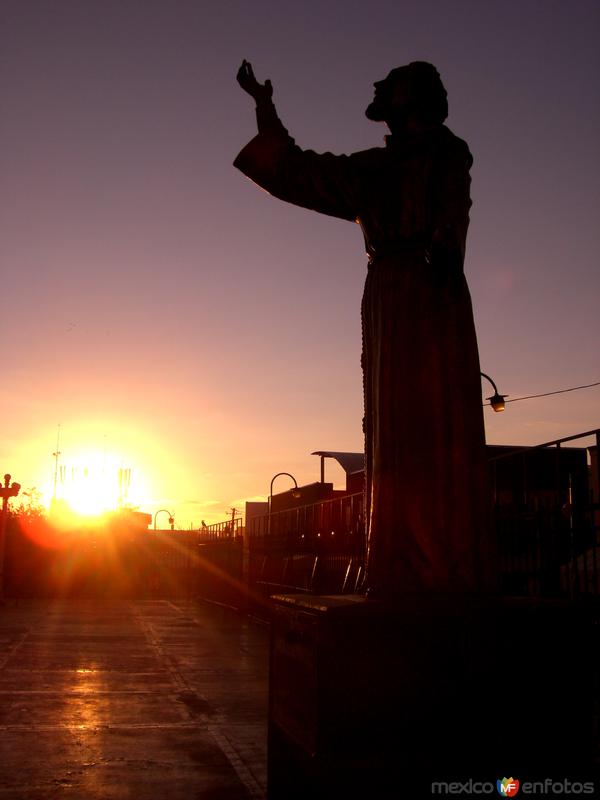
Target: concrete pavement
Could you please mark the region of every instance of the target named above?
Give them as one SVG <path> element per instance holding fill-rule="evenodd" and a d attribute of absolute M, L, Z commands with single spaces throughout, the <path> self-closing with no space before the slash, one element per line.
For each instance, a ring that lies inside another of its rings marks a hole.
<path fill-rule="evenodd" d="M 164 800 L 256 800 L 265 794 L 268 661 L 268 630 L 217 606 L 164 601 L 105 603 L 90 601 L 7 601 L 0 609 L 0 800 L 48 800 L 52 798 Z"/>

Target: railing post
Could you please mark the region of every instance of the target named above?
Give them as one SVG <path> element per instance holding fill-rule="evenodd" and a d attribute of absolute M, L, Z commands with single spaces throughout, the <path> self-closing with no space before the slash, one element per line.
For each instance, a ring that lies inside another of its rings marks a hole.
<path fill-rule="evenodd" d="M 592 470 L 595 466 L 595 477 L 592 473 L 589 502 L 590 510 L 590 521 L 592 532 L 592 576 L 593 592 L 600 593 L 600 587 L 597 560 L 597 550 L 600 545 L 600 538 L 599 534 L 600 530 L 600 430 L 597 430 L 595 437 L 596 444 L 595 455 L 595 465 L 592 460 Z"/>
<path fill-rule="evenodd" d="M 243 528 L 242 551 L 242 582 L 246 589 L 250 590 L 250 533 L 246 518 L 246 524 Z"/>

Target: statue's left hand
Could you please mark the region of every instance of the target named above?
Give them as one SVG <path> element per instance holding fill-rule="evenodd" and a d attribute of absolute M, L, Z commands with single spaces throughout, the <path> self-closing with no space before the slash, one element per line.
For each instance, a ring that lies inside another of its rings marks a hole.
<path fill-rule="evenodd" d="M 237 73 L 237 80 L 242 89 L 248 93 L 258 103 L 261 101 L 269 101 L 273 93 L 273 88 L 270 80 L 267 79 L 263 85 L 256 80 L 251 63 L 244 59 Z"/>

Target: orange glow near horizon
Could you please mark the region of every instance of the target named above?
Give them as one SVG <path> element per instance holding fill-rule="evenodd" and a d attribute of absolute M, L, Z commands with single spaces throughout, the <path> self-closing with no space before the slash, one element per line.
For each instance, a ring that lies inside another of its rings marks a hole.
<path fill-rule="evenodd" d="M 184 450 L 178 450 L 159 426 L 145 420 L 125 417 L 109 419 L 104 417 L 73 417 L 61 423 L 58 439 L 56 426 L 41 425 L 29 431 L 28 438 L 20 443 L 14 457 L 9 459 L 12 476 L 24 486 L 21 496 L 26 505 L 28 492 L 34 503 L 38 503 L 51 513 L 53 523 L 64 529 L 72 527 L 86 528 L 100 522 L 105 514 L 125 507 L 153 515 L 160 507 L 175 512 L 176 527 L 186 529 L 191 525 L 198 528 L 203 517 L 209 522 L 221 521 L 231 503 L 212 500 L 215 491 L 206 480 L 204 465 L 191 462 Z M 211 512 L 213 504 L 223 508 L 223 512 Z M 58 464 L 53 454 L 59 451 Z"/>
<path fill-rule="evenodd" d="M 66 524 L 78 516 L 81 524 L 124 507 L 145 510 L 160 499 L 156 495 L 156 487 L 160 485 L 159 470 L 166 468 L 166 450 L 159 439 L 137 420 L 128 419 L 84 418 L 73 418 L 53 430 L 45 425 L 31 431 L 27 440 L 21 443 L 12 471 L 27 491 L 35 490 L 32 498 L 51 512 L 56 522 L 62 515 Z"/>
<path fill-rule="evenodd" d="M 57 425 L 41 421 L 30 428 L 22 439 L 14 444 L 12 455 L 5 460 L 13 477 L 24 488 L 11 507 L 44 505 L 53 529 L 79 536 L 96 527 L 103 530 L 103 515 L 126 507 L 151 516 L 149 527 L 169 528 L 168 515 L 159 512 L 162 508 L 173 515 L 175 530 L 199 530 L 203 522 L 209 525 L 229 520 L 235 507 L 237 516 L 244 516 L 246 501 L 267 501 L 270 478 L 284 466 L 295 476 L 299 484 L 314 482 L 319 468 L 314 456 L 302 451 L 302 442 L 295 442 L 301 458 L 291 459 L 283 446 L 264 429 L 240 429 L 237 418 L 204 421 L 199 411 L 192 426 L 186 416 L 178 429 L 174 420 L 154 420 L 145 416 L 64 415 L 58 432 Z M 339 488 L 345 484 L 345 475 L 332 464 L 326 474 Z M 221 432 L 221 421 L 236 443 L 234 452 Z M 124 487 L 119 484 L 119 473 L 127 470 Z M 262 442 L 269 442 L 268 454 L 262 446 Z M 62 539 L 57 535 L 56 544 L 60 547 Z M 58 464 L 53 454 L 59 451 Z M 242 460 L 249 454 L 248 463 Z"/>

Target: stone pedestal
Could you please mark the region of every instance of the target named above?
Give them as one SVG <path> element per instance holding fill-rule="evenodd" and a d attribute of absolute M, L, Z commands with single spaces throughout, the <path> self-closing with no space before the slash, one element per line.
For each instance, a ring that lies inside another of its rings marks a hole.
<path fill-rule="evenodd" d="M 493 783 L 506 776 L 523 780 L 590 776 L 593 762 L 592 708 L 594 697 L 591 662 L 592 628 L 586 613 L 557 604 L 450 597 L 405 597 L 401 609 L 357 596 L 276 595 L 271 636 L 268 790 L 269 800 L 301 798 L 375 798 L 393 796 L 429 797 L 433 781 L 466 783 L 469 779 Z"/>

